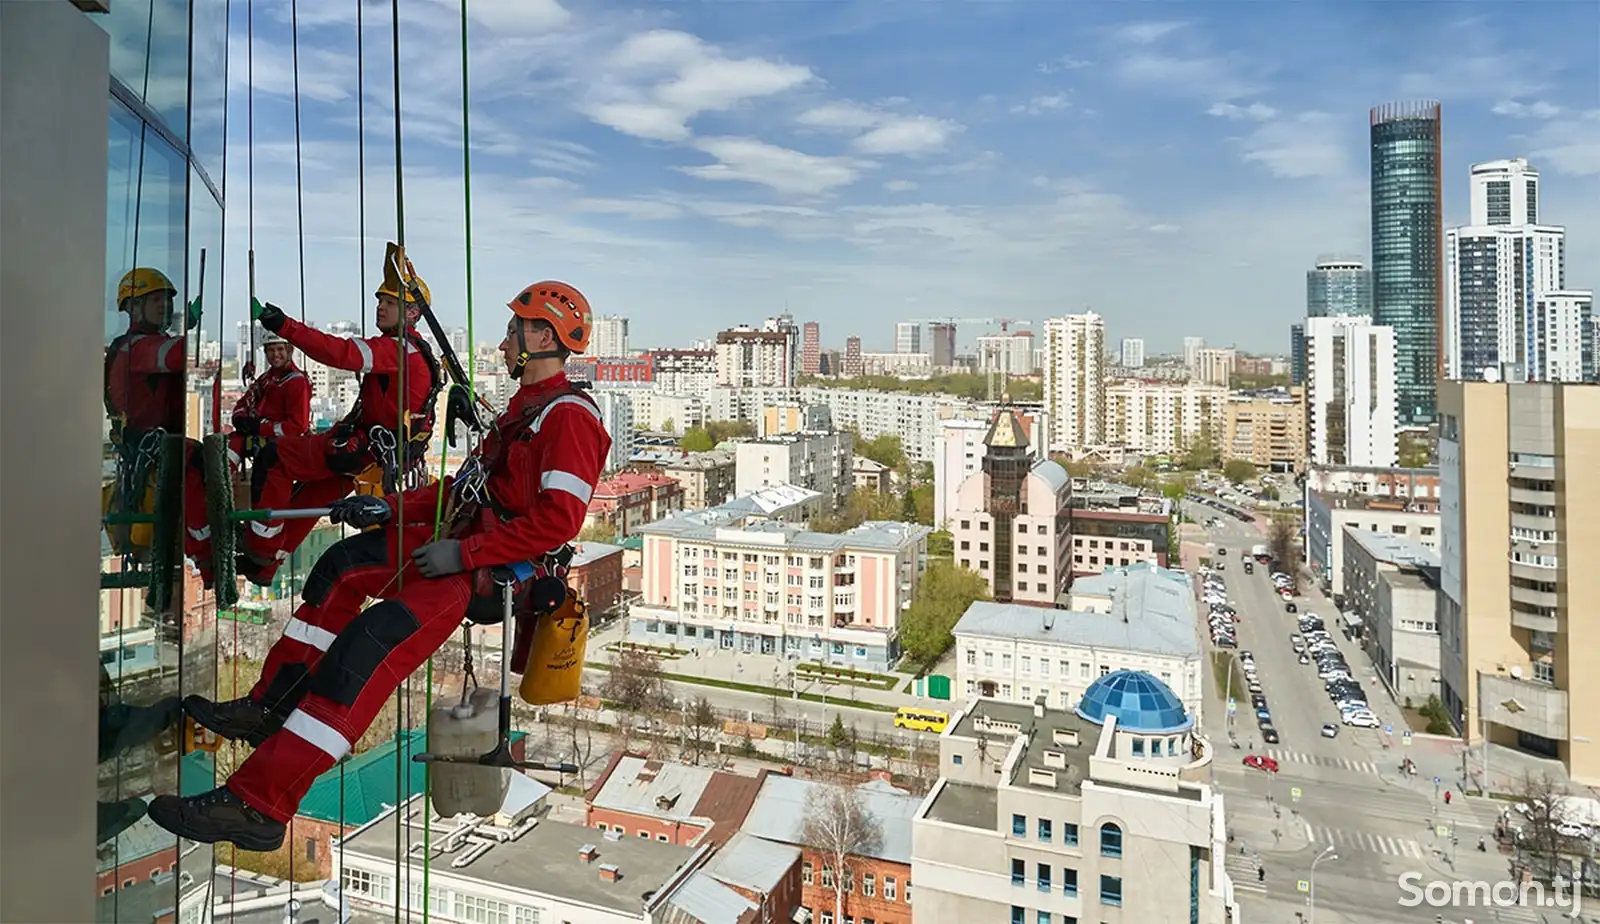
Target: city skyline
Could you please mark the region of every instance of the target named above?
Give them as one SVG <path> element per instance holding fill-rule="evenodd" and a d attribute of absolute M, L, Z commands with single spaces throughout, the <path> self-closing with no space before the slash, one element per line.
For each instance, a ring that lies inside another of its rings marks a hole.
<path fill-rule="evenodd" d="M 788 311 L 824 325 L 827 348 L 860 334 L 864 350 L 893 350 L 888 324 L 854 325 L 864 303 L 885 319 L 970 315 L 964 304 L 982 298 L 994 314 L 1035 320 L 1091 309 L 1106 317 L 1110 338 L 1143 337 L 1152 353 L 1170 352 L 1197 314 L 1208 340 L 1281 353 L 1281 331 L 1301 313 L 1304 271 L 1324 252 L 1368 253 L 1366 110 L 1391 99 L 1428 96 L 1444 103 L 1444 176 L 1461 176 L 1473 162 L 1525 155 L 1544 171 L 1546 202 L 1569 218 L 1575 266 L 1600 262 L 1600 230 L 1578 205 L 1600 193 L 1592 98 L 1595 10 L 1562 5 L 1476 10 L 1471 18 L 1411 6 L 1253 9 L 1247 31 L 1229 8 L 1185 9 L 1183 21 L 1128 16 L 1125 6 L 1085 6 L 1073 39 L 1046 40 L 1052 15 L 1031 7 L 744 6 L 712 15 L 690 8 L 595 14 L 547 2 L 475 9 L 472 31 L 474 298 L 490 313 L 529 278 L 569 277 L 590 293 L 598 311 L 633 318 L 635 345 L 663 345 Z M 393 235 L 392 116 L 388 103 L 388 18 L 367 16 L 367 245 L 358 257 L 353 9 L 300 10 L 302 154 L 307 222 L 307 316 L 330 319 L 367 311 L 380 241 Z M 409 244 L 448 324 L 464 322 L 459 57 L 407 58 L 402 93 Z M 294 135 L 287 7 L 263 2 L 255 12 L 255 225 L 258 289 L 286 306 L 298 300 Z M 226 305 L 242 302 L 248 197 L 243 22 L 232 48 Z M 421 3 L 402 13 L 401 48 L 459 30 L 454 11 Z M 1468 205 L 1462 184 L 1444 184 L 1444 224 L 1462 224 Z M 909 60 L 880 53 L 910 38 L 930 52 Z M 1216 259 L 1215 228 L 1232 227 L 1228 259 Z M 1350 80 L 1349 54 L 1381 59 Z M 1370 40 L 1388 28 L 1410 30 L 1407 43 Z M 560 48 L 531 63 L 518 47 Z M 681 292 L 698 292 L 687 319 Z"/>

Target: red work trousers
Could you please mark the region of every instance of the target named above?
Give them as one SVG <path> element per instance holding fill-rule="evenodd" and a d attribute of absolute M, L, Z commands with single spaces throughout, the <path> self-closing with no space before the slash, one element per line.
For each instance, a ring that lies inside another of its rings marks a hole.
<path fill-rule="evenodd" d="M 350 494 L 355 485 L 354 472 L 348 473 L 330 468 L 330 459 L 342 454 L 329 433 L 277 438 L 257 455 L 253 474 L 252 501 L 255 509 L 277 509 L 323 507 Z M 266 577 L 303 542 L 318 521 L 310 519 L 252 522 L 246 536 L 245 551 L 263 570 Z"/>
<path fill-rule="evenodd" d="M 424 578 L 410 560 L 412 550 L 434 539 L 431 524 L 355 534 L 328 548 L 308 578 L 302 604 L 269 655 L 253 697 L 272 708 L 283 708 L 282 696 L 267 702 L 277 679 L 297 667 L 306 680 L 280 730 L 268 738 L 228 780 L 229 790 L 267 816 L 287 823 L 317 777 L 334 766 L 363 735 L 399 685 L 450 639 L 462 620 L 472 594 L 472 574 L 463 573 L 435 579 Z M 365 610 L 359 609 L 368 597 L 383 598 Z M 403 568 L 396 569 L 397 535 Z"/>
<path fill-rule="evenodd" d="M 193 440 L 187 440 L 184 473 L 183 512 L 185 553 L 208 580 L 212 572 L 211 538 L 201 444 Z"/>

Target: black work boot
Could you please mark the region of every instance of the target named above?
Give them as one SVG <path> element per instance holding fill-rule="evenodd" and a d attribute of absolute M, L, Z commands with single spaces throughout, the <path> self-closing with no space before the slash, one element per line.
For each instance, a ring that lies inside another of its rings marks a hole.
<path fill-rule="evenodd" d="M 180 837 L 202 843 L 230 842 L 245 850 L 273 851 L 282 845 L 287 826 L 262 814 L 223 786 L 206 793 L 187 798 L 170 795 L 157 796 L 149 805 L 148 814 L 152 821 L 162 828 Z"/>
<path fill-rule="evenodd" d="M 217 703 L 197 695 L 190 695 L 183 699 L 183 709 L 198 724 L 224 738 L 232 740 L 242 740 L 253 746 L 259 746 L 282 726 L 284 718 L 248 697 Z"/>
<path fill-rule="evenodd" d="M 107 843 L 145 816 L 147 807 L 143 799 L 130 797 L 116 802 L 97 802 L 97 844 Z"/>
<path fill-rule="evenodd" d="M 103 762 L 118 754 L 149 742 L 173 727 L 181 720 L 182 712 L 177 697 L 169 697 L 149 706 L 131 706 L 119 702 L 101 710 L 99 728 L 99 760 Z"/>

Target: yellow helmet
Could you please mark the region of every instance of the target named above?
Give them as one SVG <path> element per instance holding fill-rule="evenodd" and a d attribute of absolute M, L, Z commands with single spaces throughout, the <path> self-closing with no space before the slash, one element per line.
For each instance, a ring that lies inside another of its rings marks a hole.
<path fill-rule="evenodd" d="M 387 295 L 400 300 L 405 307 L 409 308 L 416 304 L 413 293 L 408 288 L 403 297 L 401 291 L 387 279 L 376 292 L 375 296 Z M 431 291 L 423 279 L 419 276 L 412 276 L 409 281 L 419 289 L 424 300 L 431 305 Z"/>
<path fill-rule="evenodd" d="M 153 292 L 165 290 L 173 297 L 177 297 L 177 289 L 166 275 L 156 269 L 145 267 L 140 267 L 131 270 L 124 275 L 119 285 L 117 300 L 119 305 L 127 299 L 139 297 Z"/>

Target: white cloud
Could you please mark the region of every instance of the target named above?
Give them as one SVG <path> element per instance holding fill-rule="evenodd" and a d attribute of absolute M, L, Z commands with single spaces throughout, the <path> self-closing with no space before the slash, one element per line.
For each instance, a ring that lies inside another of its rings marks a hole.
<path fill-rule="evenodd" d="M 574 211 L 582 213 L 617 215 L 636 221 L 663 221 L 681 218 L 685 212 L 673 203 L 657 200 L 638 198 L 632 199 L 588 198 L 574 201 L 570 206 Z"/>
<path fill-rule="evenodd" d="M 914 182 L 905 180 L 893 180 L 885 183 L 883 187 L 886 191 L 895 193 L 912 191 L 918 188 L 918 184 Z"/>
<path fill-rule="evenodd" d="M 746 102 L 776 95 L 805 84 L 815 77 L 809 68 L 758 58 L 732 58 L 695 36 L 680 31 L 656 30 L 629 36 L 599 67 L 608 77 L 599 81 L 583 110 L 592 120 L 626 134 L 650 140 L 681 142 L 691 138 L 690 122 L 701 113 L 731 110 Z"/>
<path fill-rule="evenodd" d="M 1071 103 L 1069 93 L 1063 93 L 1035 96 L 1026 103 L 1015 105 L 1010 109 L 1011 114 L 1028 115 L 1037 115 L 1047 112 L 1064 110 L 1070 107 Z"/>
<path fill-rule="evenodd" d="M 1189 56 L 1152 53 L 1134 53 L 1122 59 L 1117 68 L 1117 74 L 1125 82 L 1169 95 L 1216 100 L 1233 100 L 1259 92 L 1256 84 L 1240 74 L 1228 59 L 1218 56 Z"/>
<path fill-rule="evenodd" d="M 1261 165 L 1274 175 L 1283 178 L 1336 178 L 1348 174 L 1348 162 L 1345 149 L 1340 142 L 1338 118 L 1325 113 L 1307 112 L 1294 117 L 1264 123 L 1241 141 L 1244 161 Z"/>
<path fill-rule="evenodd" d="M 738 137 L 712 137 L 697 140 L 694 146 L 718 160 L 715 164 L 680 168 L 683 172 L 704 180 L 747 182 L 767 186 L 778 192 L 791 195 L 817 195 L 854 183 L 871 164 L 846 158 L 817 156 L 765 143 L 755 139 Z"/>
<path fill-rule="evenodd" d="M 1527 139 L 1530 159 L 1540 166 L 1547 164 L 1559 173 L 1585 177 L 1600 176 L 1600 110 L 1590 110 L 1569 118 L 1548 120 Z"/>
<path fill-rule="evenodd" d="M 533 165 L 560 172 L 575 173 L 587 172 L 595 167 L 594 152 L 589 148 L 579 143 L 557 139 L 551 139 L 531 146 L 530 161 Z"/>
<path fill-rule="evenodd" d="M 1074 70 L 1089 68 L 1094 66 L 1094 62 L 1067 55 L 1058 58 L 1039 64 L 1037 68 L 1039 73 L 1049 75 Z"/>
<path fill-rule="evenodd" d="M 1235 120 L 1268 121 L 1277 115 L 1277 110 L 1264 104 L 1258 103 L 1252 103 L 1242 107 L 1232 103 L 1220 102 L 1213 105 L 1208 111 L 1209 115 Z"/>
<path fill-rule="evenodd" d="M 1147 45 L 1155 43 L 1185 27 L 1186 23 L 1174 21 L 1153 21 L 1125 24 L 1114 29 L 1114 35 L 1118 40 L 1132 44 Z"/>
<path fill-rule="evenodd" d="M 964 126 L 952 121 L 920 115 L 902 115 L 869 108 L 852 102 L 835 102 L 812 108 L 800 114 L 796 121 L 804 127 L 844 133 L 859 132 L 851 144 L 861 153 L 875 156 L 928 154 L 944 149 L 952 136 L 965 130 Z"/>
<path fill-rule="evenodd" d="M 1152 233 L 1159 234 L 1173 234 L 1177 233 L 1182 229 L 1178 225 L 1167 223 L 1157 223 L 1149 226 L 1147 230 Z"/>
<path fill-rule="evenodd" d="M 467 6 L 469 18 L 503 35 L 542 34 L 567 26 L 572 21 L 572 14 L 556 0 L 474 0 Z M 456 0 L 437 0 L 455 9 L 460 8 Z"/>
<path fill-rule="evenodd" d="M 1496 114 L 1516 118 L 1550 119 L 1560 115 L 1563 110 L 1559 106 L 1542 100 L 1538 100 L 1532 103 L 1524 103 L 1513 100 L 1507 100 L 1495 104 L 1491 110 Z"/>

